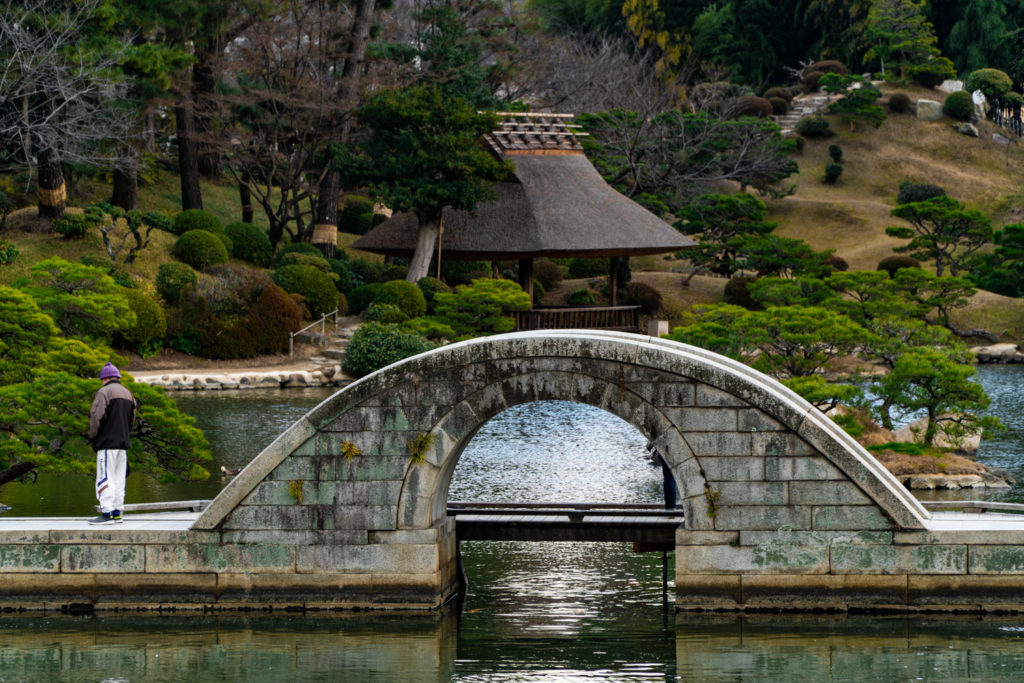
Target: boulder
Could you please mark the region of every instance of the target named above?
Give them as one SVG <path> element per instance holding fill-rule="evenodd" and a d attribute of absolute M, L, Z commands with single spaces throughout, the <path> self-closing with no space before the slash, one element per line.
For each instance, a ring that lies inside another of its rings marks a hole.
<path fill-rule="evenodd" d="M 965 135 L 977 138 L 981 136 L 977 128 L 971 123 L 964 122 L 953 125 L 953 128 L 958 132 Z"/>
<path fill-rule="evenodd" d="M 949 93 L 957 92 L 964 89 L 964 82 L 961 80 L 946 80 L 939 86 L 939 90 Z"/>
<path fill-rule="evenodd" d="M 943 115 L 942 110 L 942 104 L 933 100 L 921 99 L 916 101 L 916 115 L 918 119 L 928 121 L 937 121 L 941 119 Z"/>

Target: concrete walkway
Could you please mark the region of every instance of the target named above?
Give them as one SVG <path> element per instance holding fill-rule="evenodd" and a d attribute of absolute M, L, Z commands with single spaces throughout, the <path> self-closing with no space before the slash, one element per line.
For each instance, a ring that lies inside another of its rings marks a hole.
<path fill-rule="evenodd" d="M 93 517 L 0 517 L 0 542 L 12 540 L 10 536 L 34 534 L 41 536 L 54 532 L 76 532 L 76 536 L 94 538 L 106 536 L 128 536 L 140 531 L 187 531 L 199 516 L 200 512 L 175 511 L 171 512 L 127 514 L 121 524 L 107 525 L 91 525 L 87 522 Z M 116 540 L 129 541 L 128 537 Z"/>

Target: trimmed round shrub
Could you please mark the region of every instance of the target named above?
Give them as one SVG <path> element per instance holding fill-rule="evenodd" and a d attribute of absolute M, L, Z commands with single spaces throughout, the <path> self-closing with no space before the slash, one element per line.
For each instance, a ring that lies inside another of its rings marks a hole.
<path fill-rule="evenodd" d="M 167 330 L 167 322 L 163 309 L 155 299 L 147 294 L 136 289 L 126 290 L 123 294 L 135 316 L 135 323 L 129 327 L 119 332 L 120 341 L 123 348 L 135 351 L 144 356 L 149 355 L 159 349 Z"/>
<path fill-rule="evenodd" d="M 547 292 L 542 283 L 538 279 L 534 278 L 533 281 L 533 301 L 538 302 L 542 301 L 545 296 Z"/>
<path fill-rule="evenodd" d="M 277 269 L 272 276 L 274 282 L 286 292 L 300 295 L 304 297 L 305 303 L 312 317 L 317 318 L 333 310 L 338 307 L 339 295 L 332 278 L 325 272 L 315 267 L 307 265 L 286 265 Z"/>
<path fill-rule="evenodd" d="M 1016 109 L 1021 108 L 1024 103 L 1024 96 L 1013 91 L 1004 93 L 1001 99 L 1003 103 Z"/>
<path fill-rule="evenodd" d="M 232 241 L 232 256 L 241 260 L 263 267 L 269 266 L 273 251 L 271 243 L 265 232 L 253 224 L 244 222 L 236 222 L 225 226 L 225 233 Z"/>
<path fill-rule="evenodd" d="M 534 260 L 533 275 L 535 279 L 539 280 L 546 290 L 550 290 L 562 282 L 564 278 L 564 272 L 561 266 L 547 258 L 539 258 Z"/>
<path fill-rule="evenodd" d="M 878 265 L 876 270 L 888 272 L 890 278 L 895 277 L 896 272 L 901 269 L 910 268 L 920 268 L 921 264 L 918 260 L 912 257 L 904 255 L 894 255 L 881 260 Z"/>
<path fill-rule="evenodd" d="M 999 69 L 989 68 L 983 68 L 972 72 L 967 78 L 965 84 L 965 91 L 968 95 L 976 90 L 981 90 L 988 100 L 1000 99 L 1003 94 L 1011 90 L 1013 83 L 1009 75 Z"/>
<path fill-rule="evenodd" d="M 836 73 L 842 75 L 848 75 L 849 72 L 847 67 L 843 62 L 836 60 L 824 60 L 811 64 L 809 68 L 810 71 L 817 71 L 823 73 Z"/>
<path fill-rule="evenodd" d="M 828 153 L 833 162 L 837 163 L 841 163 L 843 159 L 843 152 L 841 146 L 836 144 L 828 146 Z"/>
<path fill-rule="evenodd" d="M 348 306 L 350 314 L 359 314 L 365 311 L 373 301 L 375 295 L 382 283 L 371 283 L 356 287 L 348 293 Z"/>
<path fill-rule="evenodd" d="M 426 313 L 427 306 L 424 294 L 416 284 L 403 280 L 392 280 L 382 284 L 373 297 L 373 304 L 389 304 L 395 306 L 410 318 L 420 317 Z"/>
<path fill-rule="evenodd" d="M 896 201 L 897 205 L 905 204 L 915 202 L 925 201 L 932 198 L 947 195 L 946 191 L 942 187 L 932 184 L 915 184 L 908 181 L 905 181 L 900 184 Z"/>
<path fill-rule="evenodd" d="M 186 232 L 179 237 L 172 249 L 173 256 L 196 269 L 201 270 L 209 266 L 228 262 L 228 252 L 224 243 L 216 234 L 205 230 L 194 229 Z"/>
<path fill-rule="evenodd" d="M 224 245 L 227 254 L 230 256 L 233 250 L 233 242 L 230 237 L 223 233 L 214 233 L 221 241 Z"/>
<path fill-rule="evenodd" d="M 609 263 L 607 259 L 593 258 L 594 259 L 578 258 L 574 258 L 570 260 L 568 271 L 570 279 L 576 279 L 607 276 L 609 272 Z"/>
<path fill-rule="evenodd" d="M 786 87 L 777 86 L 767 89 L 762 96 L 767 99 L 778 98 L 785 100 L 787 104 L 791 102 L 794 96 L 794 94 L 790 88 Z"/>
<path fill-rule="evenodd" d="M 909 67 L 908 74 L 912 81 L 921 86 L 929 89 L 934 88 L 942 84 L 946 79 L 955 77 L 956 71 L 952 62 L 948 58 L 940 57 L 926 64 Z"/>
<path fill-rule="evenodd" d="M 451 293 L 453 289 L 439 279 L 428 276 L 420 279 L 416 284 L 423 294 L 426 304 L 426 309 L 428 314 L 433 313 L 436 305 L 436 295 L 439 293 Z"/>
<path fill-rule="evenodd" d="M 828 121 L 822 115 L 813 115 L 801 118 L 794 127 L 795 131 L 800 135 L 806 138 L 827 138 L 835 135 Z"/>
<path fill-rule="evenodd" d="M 349 266 L 353 274 L 356 275 L 362 284 L 368 284 L 382 281 L 382 278 L 388 266 L 382 262 L 371 261 L 366 259 L 357 258 L 350 261 Z"/>
<path fill-rule="evenodd" d="M 819 81 L 825 74 L 824 72 L 815 70 L 806 73 L 801 80 L 801 85 L 803 92 L 808 93 L 817 92 L 819 88 Z"/>
<path fill-rule="evenodd" d="M 834 254 L 829 256 L 825 263 L 834 271 L 845 272 L 849 270 L 849 263 L 843 258 Z"/>
<path fill-rule="evenodd" d="M 287 254 L 294 253 L 301 253 L 316 257 L 323 257 L 322 252 L 312 244 L 303 242 L 291 243 L 279 245 L 274 255 L 274 259 L 273 263 L 274 267 L 281 265 L 283 259 Z"/>
<path fill-rule="evenodd" d="M 824 182 L 828 184 L 835 184 L 843 172 L 843 167 L 841 164 L 830 162 L 825 166 L 825 173 Z"/>
<path fill-rule="evenodd" d="M 943 113 L 947 116 L 956 120 L 965 121 L 971 119 L 975 112 L 975 108 L 971 94 L 965 91 L 958 91 L 948 95 L 943 103 Z"/>
<path fill-rule="evenodd" d="M 411 318 L 398 307 L 392 304 L 373 302 L 367 309 L 365 315 L 365 320 L 383 323 L 402 323 L 407 321 Z"/>
<path fill-rule="evenodd" d="M 358 195 L 347 195 L 343 207 L 339 210 L 338 227 L 341 232 L 361 235 L 366 233 L 372 225 L 374 202 L 366 197 Z M 361 225 L 360 218 L 368 213 L 371 220 Z M 363 225 L 367 226 L 364 230 Z"/>
<path fill-rule="evenodd" d="M 894 93 L 890 95 L 887 104 L 888 108 L 891 113 L 907 113 L 912 111 L 912 102 L 909 96 L 903 93 Z"/>
<path fill-rule="evenodd" d="M 767 99 L 751 95 L 745 95 L 737 99 L 737 116 L 750 116 L 762 118 L 772 115 L 772 106 Z"/>
<path fill-rule="evenodd" d="M 358 328 L 346 348 L 346 357 L 343 367 L 345 373 L 353 377 L 361 377 L 386 366 L 414 355 L 433 349 L 436 346 L 420 335 L 403 332 L 398 326 L 369 321 Z"/>
<path fill-rule="evenodd" d="M 627 285 L 624 298 L 628 305 L 634 305 L 639 306 L 643 313 L 652 314 L 661 309 L 662 303 L 662 295 L 657 289 L 645 283 L 639 282 L 632 282 Z"/>
<path fill-rule="evenodd" d="M 367 212 L 359 216 L 357 223 L 356 232 L 358 234 L 366 234 L 374 227 L 387 220 L 387 216 L 371 212 Z"/>
<path fill-rule="evenodd" d="M 182 235 L 191 230 L 204 230 L 213 233 L 223 233 L 224 229 L 220 219 L 212 213 L 199 209 L 187 209 L 174 216 L 172 223 L 172 231 L 178 235 Z"/>
<path fill-rule="evenodd" d="M 289 265 L 306 265 L 314 267 L 324 272 L 332 272 L 331 266 L 328 260 L 322 257 L 300 252 L 291 252 L 284 255 L 278 262 L 278 267 Z"/>
<path fill-rule="evenodd" d="M 596 296 L 594 292 L 588 289 L 579 289 L 570 293 L 567 298 L 568 304 L 576 306 L 582 306 L 593 305 L 596 301 Z"/>
<path fill-rule="evenodd" d="M 194 270 L 186 264 L 180 263 L 167 263 L 159 266 L 155 282 L 157 291 L 160 297 L 169 304 L 174 305 L 179 303 L 187 289 L 197 283 L 197 276 Z"/>
<path fill-rule="evenodd" d="M 327 259 L 330 271 L 335 277 L 335 287 L 341 292 L 346 294 L 363 281 L 357 279 L 350 267 L 348 261 L 339 259 Z"/>
<path fill-rule="evenodd" d="M 260 294 L 255 306 L 244 321 L 252 337 L 253 348 L 257 354 L 280 353 L 288 348 L 289 333 L 297 331 L 301 325 L 301 310 L 298 304 L 285 292 L 280 287 L 269 283 Z"/>
<path fill-rule="evenodd" d="M 386 266 L 382 272 L 379 281 L 384 282 L 395 280 L 403 280 L 406 278 L 408 271 L 408 266 L 397 264 L 386 264 Z"/>
<path fill-rule="evenodd" d="M 202 300 L 213 315 L 225 318 L 237 317 L 240 313 L 251 309 L 262 291 L 273 282 L 264 271 L 236 264 L 227 263 L 209 267 L 199 277 L 190 294 Z"/>
<path fill-rule="evenodd" d="M 754 276 L 740 276 L 736 275 L 729 279 L 724 288 L 723 293 L 723 301 L 728 304 L 737 305 L 749 310 L 762 310 L 763 306 L 757 302 L 751 297 L 749 289 L 749 284 L 758 278 Z"/>
<path fill-rule="evenodd" d="M 793 141 L 794 141 L 797 153 L 802 153 L 806 146 L 806 139 L 802 136 L 796 135 L 791 137 Z"/>
<path fill-rule="evenodd" d="M 768 101 L 771 106 L 773 115 L 779 116 L 783 116 L 789 112 L 789 101 L 779 97 L 773 97 L 768 99 Z"/>

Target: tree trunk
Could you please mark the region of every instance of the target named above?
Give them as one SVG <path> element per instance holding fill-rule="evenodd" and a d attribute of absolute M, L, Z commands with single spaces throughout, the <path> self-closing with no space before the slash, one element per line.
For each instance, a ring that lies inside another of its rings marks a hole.
<path fill-rule="evenodd" d="M 429 274 L 429 267 L 439 233 L 439 222 L 435 221 L 421 222 L 419 227 L 416 246 L 411 260 L 406 278 L 407 281 L 415 283 Z"/>
<path fill-rule="evenodd" d="M 23 476 L 36 469 L 37 464 L 27 461 L 23 461 L 15 464 L 5 470 L 0 471 L 0 486 Z"/>
<path fill-rule="evenodd" d="M 194 113 L 193 126 L 196 133 L 197 167 L 201 176 L 214 181 L 221 180 L 223 176 L 220 155 L 216 148 L 204 139 L 208 139 L 213 123 L 208 111 L 204 106 L 215 91 L 217 75 L 211 65 L 214 55 L 218 55 L 223 47 L 220 40 L 215 40 L 209 50 L 196 55 L 197 60 L 192 71 L 191 100 L 195 108 Z"/>
<path fill-rule="evenodd" d="M 242 218 L 242 222 L 249 223 L 253 223 L 254 213 L 250 188 L 247 181 L 249 177 L 246 175 L 239 183 L 239 192 Z"/>
<path fill-rule="evenodd" d="M 321 250 L 325 258 L 334 258 L 337 244 L 338 202 L 340 190 L 340 176 L 338 172 L 333 170 L 328 170 L 320 185 L 315 215 L 315 225 L 311 242 Z"/>
<path fill-rule="evenodd" d="M 113 178 L 112 204 L 128 211 L 136 209 L 138 201 L 138 178 L 137 169 L 134 165 L 128 168 L 114 167 Z"/>
<path fill-rule="evenodd" d="M 194 124 L 191 107 L 191 102 L 185 99 L 175 107 L 181 193 L 183 209 L 202 209 L 203 205 L 199 179 L 198 150 L 195 138 Z"/>
<path fill-rule="evenodd" d="M 37 191 L 39 215 L 44 218 L 55 219 L 64 215 L 67 203 L 66 188 L 59 156 L 52 147 L 48 147 L 40 154 L 37 175 Z"/>

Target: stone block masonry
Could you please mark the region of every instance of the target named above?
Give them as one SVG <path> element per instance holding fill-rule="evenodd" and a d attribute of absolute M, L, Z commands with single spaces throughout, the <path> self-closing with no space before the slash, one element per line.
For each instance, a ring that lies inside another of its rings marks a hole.
<path fill-rule="evenodd" d="M 701 349 L 639 335 L 567 330 L 502 335 L 449 345 L 395 364 L 348 385 L 290 427 L 238 474 L 203 512 L 127 520 L 122 526 L 93 528 L 34 520 L 0 520 L 0 607 L 28 609 L 86 605 L 94 609 L 434 609 L 458 592 L 456 524 L 446 513 L 448 484 L 467 443 L 487 421 L 510 406 L 530 401 L 569 400 L 596 406 L 625 420 L 642 433 L 668 464 L 680 492 L 685 521 L 676 534 L 676 605 L 682 609 L 945 609 L 1018 609 L 1024 576 L 1024 524 L 992 515 L 936 519 L 869 454 L 820 412 L 777 382 L 745 366 Z"/>

